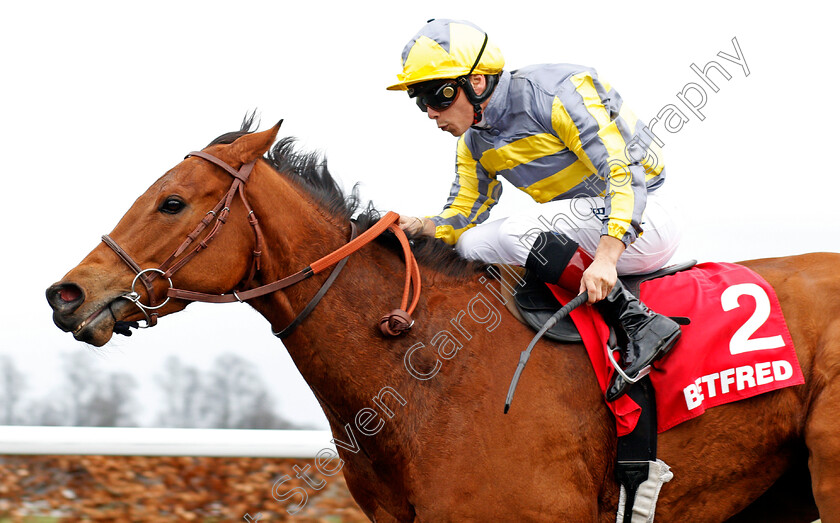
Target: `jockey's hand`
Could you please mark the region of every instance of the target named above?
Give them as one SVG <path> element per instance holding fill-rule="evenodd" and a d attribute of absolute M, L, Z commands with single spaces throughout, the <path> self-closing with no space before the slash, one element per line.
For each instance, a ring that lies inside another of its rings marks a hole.
<path fill-rule="evenodd" d="M 617 278 L 617 273 L 615 265 L 608 260 L 601 258 L 595 258 L 591 265 L 584 272 L 581 279 L 581 284 L 579 292 L 588 291 L 588 303 L 593 304 L 605 298 L 616 284 Z"/>
<path fill-rule="evenodd" d="M 434 236 L 434 223 L 430 220 L 423 218 L 400 215 L 399 222 L 399 227 L 409 235 L 417 235 L 422 234 L 430 236 Z"/>
<path fill-rule="evenodd" d="M 626 248 L 622 241 L 607 235 L 603 235 L 600 240 L 592 264 L 583 272 L 579 292 L 587 291 L 589 296 L 588 303 L 593 304 L 605 298 L 616 284 L 617 280 L 617 274 L 616 265 L 619 258 Z"/>

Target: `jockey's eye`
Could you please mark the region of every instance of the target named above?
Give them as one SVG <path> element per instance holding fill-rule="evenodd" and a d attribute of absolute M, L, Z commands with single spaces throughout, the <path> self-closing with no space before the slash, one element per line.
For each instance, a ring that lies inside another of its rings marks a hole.
<path fill-rule="evenodd" d="M 162 203 L 159 208 L 159 211 L 164 213 L 171 214 L 176 214 L 180 212 L 186 205 L 183 201 L 175 197 L 167 197 Z"/>

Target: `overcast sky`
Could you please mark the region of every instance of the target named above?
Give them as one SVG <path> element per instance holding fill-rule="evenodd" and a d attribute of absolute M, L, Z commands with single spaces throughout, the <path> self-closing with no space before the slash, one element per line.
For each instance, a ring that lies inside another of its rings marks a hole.
<path fill-rule="evenodd" d="M 287 418 L 326 428 L 322 413 L 269 325 L 246 305 L 193 305 L 182 313 L 162 319 L 159 326 L 113 342 L 95 353 L 54 327 L 43 291 L 80 261 L 117 222 L 138 195 L 188 152 L 237 127 L 246 112 L 258 108 L 263 129 L 284 118 L 281 134 L 298 136 L 302 147 L 326 152 L 333 173 L 349 188 L 355 181 L 378 208 L 409 214 L 434 214 L 444 203 L 453 175 L 455 138 L 439 131 L 404 94 L 384 90 L 395 79 L 403 46 L 429 18 L 467 18 L 484 28 L 505 54 L 508 69 L 541 62 L 574 62 L 595 67 L 646 122 L 672 103 L 690 118 L 678 133 L 654 128 L 663 141 L 668 177 L 665 189 L 682 211 L 686 232 L 677 259 L 727 261 L 839 249 L 832 225 L 837 205 L 832 196 L 838 170 L 831 157 L 840 145 L 835 88 L 838 82 L 836 18 L 825 11 L 826 2 L 505 2 L 143 2 L 6 2 L 0 10 L 0 142 L 3 151 L 2 294 L 0 305 L 0 353 L 11 354 L 28 377 L 31 394 L 45 393 L 57 378 L 61 352 L 88 351 L 104 370 L 130 371 L 146 382 L 174 352 L 187 362 L 204 368 L 221 352 L 234 351 L 257 363 Z M 677 95 L 692 81 L 706 89 L 702 121 L 679 101 Z M 720 90 L 714 93 L 690 68 L 717 60 L 732 77 L 727 81 L 711 72 Z M 507 186 L 493 219 L 532 204 L 525 195 Z M 717 54 L 735 55 L 732 39 L 736 37 L 750 73 Z M 157 399 L 150 385 L 141 390 L 152 410 Z"/>

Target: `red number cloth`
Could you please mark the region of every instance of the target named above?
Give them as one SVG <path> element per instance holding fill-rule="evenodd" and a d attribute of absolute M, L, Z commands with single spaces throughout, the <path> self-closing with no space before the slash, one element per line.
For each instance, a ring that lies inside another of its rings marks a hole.
<path fill-rule="evenodd" d="M 655 364 L 650 375 L 656 394 L 659 433 L 700 415 L 708 408 L 805 382 L 774 289 L 757 274 L 744 266 L 727 263 L 703 263 L 690 270 L 641 284 L 641 300 L 653 310 L 664 315 L 689 317 L 692 324 L 682 327 L 682 338 L 666 357 Z M 594 308 L 584 305 L 571 312 L 571 317 L 581 334 L 602 391 L 606 390 L 613 369 L 605 355 L 608 328 Z M 626 395 L 608 405 L 615 415 L 619 437 L 632 431 L 639 417 L 640 407 Z M 549 285 L 562 304 L 574 297 L 558 287 Z"/>

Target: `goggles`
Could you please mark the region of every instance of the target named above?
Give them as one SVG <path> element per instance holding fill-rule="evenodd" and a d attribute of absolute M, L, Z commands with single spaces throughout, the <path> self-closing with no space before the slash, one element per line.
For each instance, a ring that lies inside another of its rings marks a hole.
<path fill-rule="evenodd" d="M 457 96 L 458 86 L 456 80 L 434 80 L 436 81 L 426 82 L 409 87 L 408 91 L 409 97 L 414 98 L 421 111 L 427 112 L 427 108 L 431 108 L 437 111 L 442 111 L 448 108 L 453 102 Z"/>

